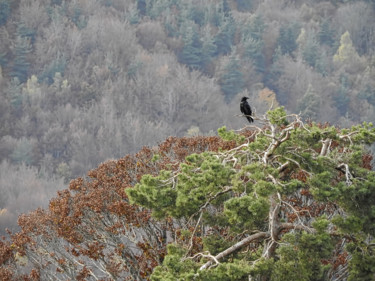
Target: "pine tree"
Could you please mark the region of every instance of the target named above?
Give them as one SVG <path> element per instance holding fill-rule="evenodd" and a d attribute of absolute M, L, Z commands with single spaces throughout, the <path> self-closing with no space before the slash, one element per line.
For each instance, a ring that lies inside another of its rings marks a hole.
<path fill-rule="evenodd" d="M 251 11 L 251 9 L 253 4 L 251 0 L 236 0 L 237 5 L 237 9 L 240 11 L 245 12 Z"/>
<path fill-rule="evenodd" d="M 268 87 L 276 92 L 277 92 L 277 87 L 276 85 L 278 80 L 282 74 L 283 70 L 283 66 L 281 62 L 280 61 L 281 56 L 282 58 L 282 54 L 280 46 L 278 46 L 275 51 L 274 50 L 272 64 L 266 74 L 265 78 L 267 87 Z"/>
<path fill-rule="evenodd" d="M 302 51 L 302 54 L 304 59 L 311 67 L 315 67 L 319 58 L 319 46 L 315 39 L 315 38 L 312 34 L 308 34 L 305 45 Z"/>
<path fill-rule="evenodd" d="M 201 27 L 206 25 L 207 23 L 207 17 L 206 19 L 205 11 L 202 6 L 194 5 L 191 2 L 188 8 L 189 18 L 189 19 Z"/>
<path fill-rule="evenodd" d="M 177 222 L 187 223 L 175 235 L 162 264 L 154 269 L 151 277 L 152 281 L 171 280 L 272 280 L 276 281 L 301 280 L 334 280 L 343 275 L 348 276 L 348 280 L 372 280 L 374 272 L 375 253 L 372 248 L 375 231 L 375 214 L 372 202 L 375 198 L 375 172 L 370 169 L 371 157 L 365 145 L 375 142 L 375 127 L 366 123 L 342 130 L 328 125 L 323 126 L 314 123 L 304 124 L 298 115 L 287 115 L 283 108 L 276 108 L 260 118 L 264 127 L 240 136 L 223 128 L 219 129 L 219 135 L 225 140 L 235 142 L 236 146 L 227 150 L 188 155 L 179 167 L 162 171 L 157 176 L 145 175 L 134 188 L 126 190 L 131 202 L 139 204 L 152 210 L 152 216 L 159 219 L 173 219 Z"/>
<path fill-rule="evenodd" d="M 17 35 L 22 36 L 20 37 L 28 38 L 31 44 L 34 44 L 35 40 L 36 32 L 37 31 L 27 27 L 24 23 L 20 22 L 17 26 Z"/>
<path fill-rule="evenodd" d="M 230 15 L 231 11 L 229 4 L 227 0 L 222 0 L 222 11 L 225 17 L 228 17 Z"/>
<path fill-rule="evenodd" d="M 0 26 L 5 25 L 9 16 L 10 16 L 11 11 L 10 2 L 9 0 L 0 0 Z"/>
<path fill-rule="evenodd" d="M 229 16 L 224 19 L 219 28 L 219 30 L 214 40 L 217 48 L 217 55 L 226 54 L 228 54 L 231 50 L 233 43 L 234 36 L 235 32 L 235 23 L 234 19 L 230 16 Z"/>
<path fill-rule="evenodd" d="M 261 16 L 256 16 L 252 19 L 250 24 L 244 26 L 241 32 L 242 34 L 242 39 L 245 50 L 244 53 L 246 57 L 251 58 L 257 72 L 262 73 L 265 71 L 265 61 L 263 53 L 264 47 L 263 33 L 265 28 L 264 22 Z"/>
<path fill-rule="evenodd" d="M 340 80 L 340 86 L 333 98 L 335 102 L 335 105 L 341 114 L 341 115 L 345 116 L 347 114 L 350 100 L 349 93 L 350 86 L 348 78 L 346 75 L 341 75 Z"/>
<path fill-rule="evenodd" d="M 300 113 L 301 116 L 306 119 L 308 118 L 311 120 L 317 120 L 319 116 L 320 106 L 321 105 L 320 98 L 314 90 L 311 84 L 309 84 L 305 94 L 303 96 L 299 101 L 297 105 L 297 109 Z"/>
<path fill-rule="evenodd" d="M 23 107 L 24 97 L 22 94 L 22 85 L 17 77 L 16 77 L 11 80 L 7 90 L 8 97 L 9 95 L 10 104 L 13 110 L 13 117 L 18 118 L 21 116 Z"/>
<path fill-rule="evenodd" d="M 334 38 L 334 34 L 333 30 L 330 29 L 330 22 L 327 20 L 323 20 L 320 25 L 320 30 L 318 34 L 318 37 L 321 44 L 325 44 L 331 47 L 332 47 L 333 44 L 335 40 Z"/>
<path fill-rule="evenodd" d="M 371 168 L 372 157 L 367 147 L 375 141 L 375 129 L 371 123 L 365 123 L 344 129 L 312 122 L 304 123 L 298 114 L 287 115 L 283 108 L 277 108 L 257 117 L 260 126 L 252 125 L 252 130 L 229 131 L 224 127 L 218 130 L 219 136 L 183 138 L 171 137 L 156 147 L 143 149 L 134 155 L 128 155 L 116 161 L 107 161 L 88 173 L 88 178 L 78 178 L 70 182 L 69 188 L 59 192 L 49 203 L 48 209 L 40 209 L 19 217 L 20 231 L 12 235 L 11 240 L 0 240 L 0 276 L 15 279 L 59 279 L 63 280 L 90 279 L 103 279 L 171 280 L 215 281 L 220 280 L 269 280 L 274 281 L 303 280 L 372 280 L 374 276 L 374 254 L 375 216 L 373 204 L 375 197 L 375 173 Z M 28 260 L 27 268 L 20 265 L 20 259 Z M 106 270 L 93 271 L 98 265 Z M 36 140 L 30 139 L 29 144 L 34 145 Z"/>
<path fill-rule="evenodd" d="M 51 6 L 56 5 L 61 5 L 62 4 L 62 0 L 51 0 Z"/>
<path fill-rule="evenodd" d="M 367 102 L 374 106 L 375 106 L 375 89 L 370 86 L 371 85 L 367 85 L 359 92 L 358 96 L 359 98 L 367 100 Z"/>
<path fill-rule="evenodd" d="M 141 16 L 145 16 L 147 12 L 147 5 L 146 0 L 137 0 L 137 8 L 139 12 L 139 13 Z"/>
<path fill-rule="evenodd" d="M 330 62 L 330 56 L 324 51 L 322 51 L 319 55 L 315 63 L 316 70 L 325 77 L 326 76 L 330 73 L 332 66 L 332 65 Z"/>
<path fill-rule="evenodd" d="M 57 58 L 52 61 L 47 65 L 45 67 L 43 71 L 39 76 L 39 80 L 44 82 L 46 81 L 50 86 L 54 81 L 53 79 L 56 73 L 61 73 L 59 74 L 64 75 L 64 73 L 66 65 L 66 60 L 62 57 L 58 58 Z"/>
<path fill-rule="evenodd" d="M 128 19 L 130 24 L 134 25 L 139 23 L 140 21 L 140 13 L 138 9 L 134 6 L 132 6 L 132 7 L 129 11 L 127 15 L 127 19 Z"/>
<path fill-rule="evenodd" d="M 214 39 L 212 35 L 211 36 L 211 31 L 209 27 L 206 27 L 203 32 L 204 32 L 202 39 L 202 51 L 201 62 L 204 70 L 206 68 L 213 58 L 217 50 L 217 48 L 214 42 Z"/>
<path fill-rule="evenodd" d="M 244 83 L 243 79 L 243 75 L 241 71 L 239 70 L 240 66 L 238 58 L 234 55 L 232 55 L 229 59 L 229 63 L 225 66 L 223 75 L 222 76 L 219 83 L 224 94 L 226 102 L 230 102 L 235 95 L 243 90 Z"/>
<path fill-rule="evenodd" d="M 266 27 L 266 25 L 262 16 L 258 15 L 256 15 L 252 20 L 250 26 L 248 27 L 249 33 L 249 35 L 253 38 L 257 40 L 262 40 L 263 42 L 263 34 Z"/>
<path fill-rule="evenodd" d="M 298 36 L 299 32 L 299 28 L 297 24 L 293 24 L 285 25 L 281 27 L 280 28 L 279 37 L 277 41 L 278 45 L 281 49 L 282 54 L 286 54 L 291 55 L 297 48 L 297 44 L 296 40 Z"/>
<path fill-rule="evenodd" d="M 28 57 L 32 50 L 31 44 L 29 39 L 20 35 L 19 34 L 16 38 L 14 50 L 14 59 L 11 73 L 10 73 L 12 77 L 17 77 L 20 82 L 22 83 L 26 81 L 28 77 L 29 67 L 30 69 L 30 63 Z"/>
<path fill-rule="evenodd" d="M 265 63 L 264 56 L 262 51 L 264 46 L 263 41 L 258 40 L 251 37 L 244 42 L 245 52 L 246 57 L 248 57 L 252 59 L 254 65 L 257 72 L 262 73 L 265 71 Z"/>
<path fill-rule="evenodd" d="M 72 22 L 78 27 L 76 28 L 82 29 L 86 27 L 87 25 L 88 19 L 87 19 L 81 6 L 77 3 L 73 5 L 71 18 Z"/>
<path fill-rule="evenodd" d="M 4 67 L 6 66 L 8 61 L 6 52 L 2 52 L 4 53 L 0 53 L 0 67 Z"/>
<path fill-rule="evenodd" d="M 19 164 L 23 163 L 27 165 L 30 165 L 35 164 L 35 160 L 34 153 L 36 145 L 36 140 L 23 137 L 21 139 L 17 140 L 16 145 L 13 151 L 10 156 L 13 162 Z"/>
<path fill-rule="evenodd" d="M 192 69 L 200 69 L 202 66 L 202 44 L 198 33 L 196 29 L 194 24 L 190 25 L 191 26 L 186 26 L 184 31 L 182 32 L 183 34 L 184 47 L 178 57 L 180 62 L 187 65 Z"/>

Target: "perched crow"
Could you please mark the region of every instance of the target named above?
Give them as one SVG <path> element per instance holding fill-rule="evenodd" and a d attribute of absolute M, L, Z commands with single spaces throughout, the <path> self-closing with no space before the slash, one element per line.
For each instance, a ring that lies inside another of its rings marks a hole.
<path fill-rule="evenodd" d="M 251 123 L 254 121 L 252 117 L 251 118 L 252 112 L 251 107 L 247 101 L 248 97 L 242 97 L 240 105 L 240 109 L 242 113 L 246 116 L 247 120 Z"/>

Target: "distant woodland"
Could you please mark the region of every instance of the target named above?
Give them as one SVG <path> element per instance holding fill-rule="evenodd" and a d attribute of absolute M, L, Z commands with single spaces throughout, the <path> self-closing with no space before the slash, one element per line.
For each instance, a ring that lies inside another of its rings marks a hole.
<path fill-rule="evenodd" d="M 282 105 L 290 112 L 298 112 L 307 120 L 326 122 L 343 127 L 375 119 L 375 1 L 335 0 L 327 1 L 293 0 L 57 0 L 0 0 L 0 231 L 15 224 L 18 214 L 47 203 L 49 198 L 75 177 L 83 175 L 103 161 L 119 158 L 139 150 L 144 145 L 152 146 L 169 136 L 212 135 L 223 124 L 232 130 L 244 127 L 247 121 L 239 116 L 239 99 L 246 94 L 256 113 L 262 114 L 272 105 Z"/>

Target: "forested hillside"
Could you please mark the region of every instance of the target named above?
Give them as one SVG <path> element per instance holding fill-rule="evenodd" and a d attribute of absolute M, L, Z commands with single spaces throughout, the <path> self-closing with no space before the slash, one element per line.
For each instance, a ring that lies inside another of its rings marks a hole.
<path fill-rule="evenodd" d="M 365 122 L 347 129 L 311 122 L 303 122 L 300 115 L 286 113 L 284 109 L 279 107 L 258 117 L 257 122 L 262 126 L 253 126 L 234 132 L 223 127 L 218 130 L 219 136 L 170 137 L 156 147 L 142 149 L 138 153 L 104 163 L 90 171 L 87 178 L 78 178 L 70 182 L 69 188 L 61 191 L 50 202 L 48 209 L 39 209 L 19 217 L 20 231 L 11 235 L 11 239 L 0 241 L 0 279 L 5 281 L 76 280 L 229 281 L 368 281 L 375 280 L 375 173 L 372 169 L 369 145 L 375 141 L 375 129 L 372 124 Z"/>
<path fill-rule="evenodd" d="M 0 231 L 12 221 L 16 221 L 16 214 L 36 207 L 71 179 L 80 176 L 107 159 L 119 158 L 128 153 L 137 151 L 144 145 L 153 145 L 170 135 L 177 136 L 204 134 L 212 134 L 218 127 L 239 128 L 247 123 L 237 116 L 239 97 L 247 94 L 257 113 L 264 113 L 271 103 L 284 105 L 289 112 L 301 112 L 304 118 L 345 126 L 374 119 L 375 93 L 374 67 L 375 31 L 375 14 L 374 1 L 352 1 L 212 0 L 206 1 L 150 0 L 0 0 L 0 156 L 1 166 Z M 27 174 L 27 180 L 21 176 Z"/>

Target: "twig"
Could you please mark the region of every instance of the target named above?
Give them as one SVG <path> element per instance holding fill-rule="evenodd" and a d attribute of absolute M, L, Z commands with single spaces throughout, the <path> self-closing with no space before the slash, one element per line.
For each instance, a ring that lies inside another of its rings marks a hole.
<path fill-rule="evenodd" d="M 213 260 L 217 266 L 219 263 L 218 259 L 215 256 L 211 255 L 208 251 L 203 253 L 198 253 L 193 256 L 194 257 L 189 257 L 186 259 L 196 259 L 194 258 L 199 257 L 210 258 L 212 262 Z"/>
<path fill-rule="evenodd" d="M 194 229 L 189 242 L 189 248 L 185 256 L 187 256 L 190 252 L 193 246 L 193 240 L 195 233 L 196 232 L 201 220 L 202 216 L 203 216 L 203 212 L 201 212 L 197 222 Z"/>
<path fill-rule="evenodd" d="M 355 131 L 351 132 L 345 135 L 340 135 L 339 138 L 341 139 L 345 139 L 345 138 L 349 139 L 350 144 L 352 145 L 353 143 L 351 137 L 353 135 L 359 133 L 359 131 Z"/>
<path fill-rule="evenodd" d="M 296 225 L 292 223 L 282 223 L 279 227 L 279 231 L 281 231 L 283 229 L 291 229 L 304 230 L 310 233 L 316 233 L 316 230 L 313 228 L 306 226 L 302 224 Z"/>

